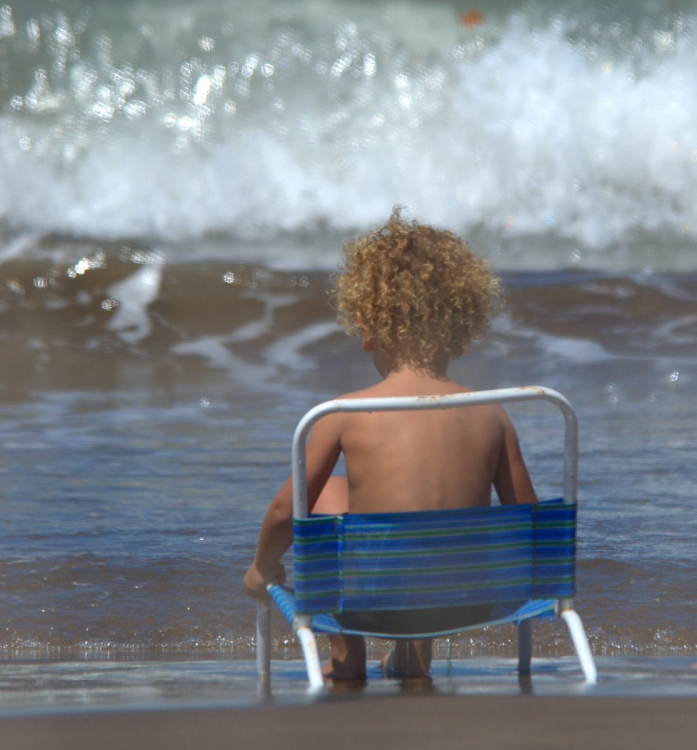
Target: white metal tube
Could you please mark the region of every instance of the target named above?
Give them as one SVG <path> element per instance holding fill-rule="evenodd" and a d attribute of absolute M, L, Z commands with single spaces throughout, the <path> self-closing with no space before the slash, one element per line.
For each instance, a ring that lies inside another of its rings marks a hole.
<path fill-rule="evenodd" d="M 587 684 L 597 684 L 597 670 L 581 619 L 575 610 L 571 609 L 566 609 L 561 612 L 561 616 L 567 625 L 579 659 Z"/>
<path fill-rule="evenodd" d="M 311 693 L 323 689 L 324 683 L 316 640 L 311 628 L 311 617 L 297 616 L 295 624 L 295 630 L 303 651 Z"/>
<path fill-rule="evenodd" d="M 577 418 L 572 406 L 564 396 L 555 390 L 539 386 L 520 387 L 438 396 L 355 399 L 334 400 L 321 403 L 306 413 L 297 426 L 293 437 L 292 452 L 293 513 L 295 518 L 307 518 L 306 441 L 312 426 L 322 416 L 337 412 L 359 412 L 443 409 L 486 404 L 524 401 L 541 399 L 553 403 L 562 411 L 565 421 L 564 456 L 564 502 L 574 503 L 577 499 L 578 436 Z"/>
<path fill-rule="evenodd" d="M 268 681 L 270 676 L 271 636 L 270 632 L 271 618 L 271 601 L 257 601 L 256 634 L 256 653 L 258 677 L 260 681 Z"/>

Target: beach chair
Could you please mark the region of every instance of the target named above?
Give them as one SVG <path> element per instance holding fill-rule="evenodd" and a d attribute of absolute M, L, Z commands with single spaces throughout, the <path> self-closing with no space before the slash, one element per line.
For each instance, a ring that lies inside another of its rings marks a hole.
<path fill-rule="evenodd" d="M 294 590 L 269 584 L 269 596 L 292 626 L 302 646 L 311 691 L 324 685 L 314 633 L 342 633 L 389 639 L 449 636 L 469 628 L 430 632 L 411 632 L 398 635 L 343 628 L 334 616 L 343 613 L 490 604 L 490 618 L 472 627 L 509 623 L 519 626 L 519 672 L 528 673 L 531 665 L 531 619 L 560 616 L 567 625 L 587 684 L 596 683 L 597 671 L 580 618 L 574 609 L 578 442 L 576 413 L 564 396 L 551 389 L 531 386 L 433 397 L 332 400 L 314 407 L 301 419 L 293 436 L 292 455 L 294 530 Z M 326 414 L 337 412 L 438 409 L 487 404 L 526 401 L 536 399 L 550 401 L 562 411 L 565 421 L 563 498 L 532 504 L 466 509 L 308 517 L 305 460 L 305 442 L 313 423 Z M 260 681 L 267 683 L 270 675 L 270 602 L 257 603 L 257 664 Z"/>

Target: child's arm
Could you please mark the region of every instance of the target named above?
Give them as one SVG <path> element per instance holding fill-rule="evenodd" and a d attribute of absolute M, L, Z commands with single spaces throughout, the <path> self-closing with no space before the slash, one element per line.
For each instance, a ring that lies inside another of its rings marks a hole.
<path fill-rule="evenodd" d="M 281 584 L 285 581 L 285 572 L 280 559 L 290 546 L 293 538 L 292 525 L 293 516 L 292 501 L 292 478 L 289 477 L 270 505 L 263 520 L 254 561 L 245 576 L 244 583 L 247 593 L 257 599 L 263 599 L 267 596 L 266 585 L 271 582 L 277 582 Z M 313 427 L 308 440 L 306 459 L 308 491 L 308 512 L 311 512 L 322 490 L 333 470 L 341 450 L 341 415 L 329 415 L 319 420 Z"/>
<path fill-rule="evenodd" d="M 524 461 L 515 429 L 504 411 L 504 420 L 503 424 L 504 434 L 499 460 L 494 477 L 494 486 L 502 505 L 528 503 L 533 503 L 538 501 L 534 488 Z"/>

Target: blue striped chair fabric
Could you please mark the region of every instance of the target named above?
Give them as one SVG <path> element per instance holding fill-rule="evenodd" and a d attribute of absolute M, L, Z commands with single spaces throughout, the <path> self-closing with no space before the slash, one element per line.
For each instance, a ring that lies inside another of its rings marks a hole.
<path fill-rule="evenodd" d="M 313 616 L 313 629 L 322 632 L 346 632 L 331 615 L 347 612 L 442 607 L 481 604 L 496 604 L 490 622 L 514 621 L 552 614 L 557 599 L 574 597 L 576 506 L 557 499 L 536 504 L 485 508 L 382 514 L 349 514 L 342 516 L 314 516 L 294 521 L 295 593 L 274 585 L 269 593 L 290 622 L 294 614 Z"/>

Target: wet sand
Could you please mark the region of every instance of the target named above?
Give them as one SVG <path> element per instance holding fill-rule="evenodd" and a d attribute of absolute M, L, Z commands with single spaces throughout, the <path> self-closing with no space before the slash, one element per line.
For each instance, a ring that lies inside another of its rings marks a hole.
<path fill-rule="evenodd" d="M 694 748 L 697 731 L 697 698 L 584 698 L 405 696 L 373 700 L 334 700 L 301 707 L 281 707 L 109 712 L 7 718 L 0 720 L 3 750 L 50 748 L 54 750 L 110 750 L 123 747 L 132 750 L 185 750 L 261 749 L 332 748 L 337 750 L 376 747 L 382 750 L 418 748 L 497 750 L 531 750 L 630 747 L 634 750 Z"/>

